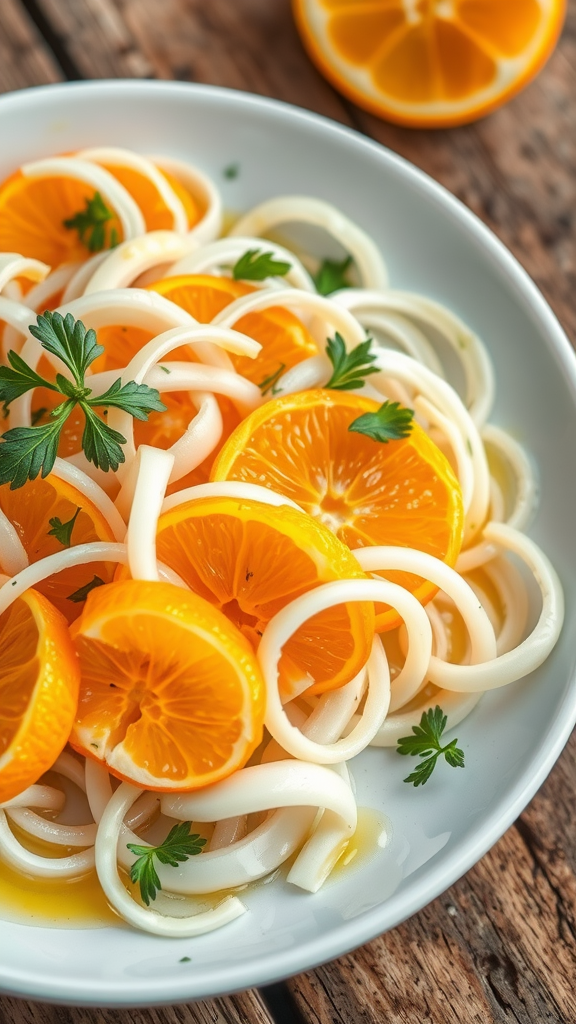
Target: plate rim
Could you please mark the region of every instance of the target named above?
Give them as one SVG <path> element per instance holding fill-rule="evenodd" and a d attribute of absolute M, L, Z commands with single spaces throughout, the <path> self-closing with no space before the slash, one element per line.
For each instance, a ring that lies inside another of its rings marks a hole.
<path fill-rule="evenodd" d="M 535 795 L 560 755 L 576 723 L 576 665 L 572 666 L 558 710 L 534 751 L 530 765 L 487 814 L 481 835 L 472 830 L 448 856 L 414 880 L 402 894 L 393 894 L 385 902 L 338 926 L 327 936 L 311 940 L 295 948 L 273 953 L 247 968 L 246 963 L 228 965 L 225 984 L 207 986 L 196 976 L 138 979 L 138 987 L 125 979 L 87 985 L 70 978 L 66 985 L 42 973 L 0 969 L 0 993 L 77 1006 L 135 1007 L 164 1005 L 225 995 L 247 988 L 270 984 L 340 957 L 398 925 L 438 897 L 476 864 L 506 831 Z M 527 272 L 497 236 L 469 208 L 433 178 L 385 146 L 329 118 L 285 102 L 247 92 L 206 84 L 164 81 L 104 79 L 84 82 L 65 82 L 23 89 L 0 96 L 0 113 L 7 108 L 23 106 L 59 93 L 119 94 L 127 99 L 155 92 L 203 102 L 221 103 L 270 113 L 336 137 L 382 161 L 466 229 L 469 239 L 499 266 L 516 297 L 526 303 L 545 340 L 548 351 L 562 369 L 576 407 L 576 355 L 553 310 Z M 272 964 L 281 958 L 282 966 Z"/>

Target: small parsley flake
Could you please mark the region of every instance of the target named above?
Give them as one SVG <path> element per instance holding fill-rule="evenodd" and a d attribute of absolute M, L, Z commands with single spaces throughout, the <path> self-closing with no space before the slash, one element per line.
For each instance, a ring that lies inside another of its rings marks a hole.
<path fill-rule="evenodd" d="M 240 170 L 240 163 L 231 163 L 224 168 L 222 173 L 225 178 L 229 180 L 234 180 L 239 176 Z"/>
<path fill-rule="evenodd" d="M 190 834 L 191 822 L 182 822 L 173 827 L 164 841 L 158 846 L 142 846 L 130 843 L 126 847 L 138 857 L 130 869 L 130 878 L 133 884 L 139 884 L 142 901 L 148 906 L 156 897 L 157 893 L 162 887 L 154 863 L 155 857 L 160 863 L 176 867 L 190 857 L 200 854 L 207 841 L 198 834 Z"/>
<path fill-rule="evenodd" d="M 51 528 L 47 533 L 48 536 L 55 536 L 57 540 L 61 543 L 63 547 L 70 548 L 71 542 L 72 532 L 78 516 L 81 511 L 81 507 L 77 507 L 76 511 L 73 516 L 69 521 L 63 523 L 58 516 L 49 519 L 49 524 Z"/>
<path fill-rule="evenodd" d="M 348 256 L 341 261 L 335 261 L 327 258 L 323 260 L 317 272 L 312 276 L 318 293 L 325 296 L 329 295 L 338 290 L 351 287 L 350 283 L 346 276 L 346 273 L 352 264 L 352 257 Z"/>
<path fill-rule="evenodd" d="M 373 339 L 369 338 L 356 346 L 348 353 L 344 340 L 340 334 L 336 332 L 334 338 L 327 338 L 326 354 L 333 366 L 333 372 L 325 387 L 329 389 L 344 390 L 353 390 L 364 387 L 365 377 L 378 372 L 378 368 L 371 365 L 377 358 L 371 350 Z"/>
<path fill-rule="evenodd" d="M 378 442 L 387 443 L 392 440 L 403 440 L 411 433 L 414 411 L 401 406 L 398 402 L 385 401 L 379 409 L 374 412 L 363 414 L 352 422 L 348 427 L 349 431 L 363 434 Z"/>
<path fill-rule="evenodd" d="M 70 595 L 68 595 L 67 599 L 74 603 L 80 603 L 85 601 L 91 591 L 97 587 L 105 585 L 105 582 L 99 576 L 94 575 L 93 580 L 81 587 Z"/>
<path fill-rule="evenodd" d="M 232 268 L 232 275 L 235 280 L 244 280 L 263 281 L 272 276 L 284 276 L 291 270 L 291 263 L 275 259 L 272 252 L 266 252 L 256 249 L 246 251 L 238 260 Z"/>
<path fill-rule="evenodd" d="M 447 724 L 447 717 L 438 705 L 434 709 L 430 708 L 422 714 L 420 724 L 412 727 L 413 736 L 398 739 L 397 753 L 404 755 L 419 756 L 424 759 L 408 777 L 402 780 L 406 783 L 411 783 L 416 787 L 423 785 L 427 782 L 433 772 L 439 758 L 443 754 L 446 761 L 451 767 L 460 768 L 465 767 L 464 754 L 462 750 L 457 747 L 457 738 L 441 747 L 441 738 Z"/>
<path fill-rule="evenodd" d="M 80 239 L 92 254 L 102 251 L 106 246 L 106 223 L 114 218 L 115 214 L 105 203 L 100 193 L 96 191 L 93 197 L 85 200 L 85 208 L 79 211 L 71 217 L 63 221 L 63 225 L 68 229 L 77 231 Z M 114 248 L 118 243 L 118 235 L 116 229 L 111 230 L 109 248 Z"/>
<path fill-rule="evenodd" d="M 257 385 L 260 389 L 263 396 L 264 396 L 270 391 L 272 395 L 277 394 L 280 389 L 276 386 L 281 375 L 286 367 L 286 364 L 281 363 L 277 369 Z"/>

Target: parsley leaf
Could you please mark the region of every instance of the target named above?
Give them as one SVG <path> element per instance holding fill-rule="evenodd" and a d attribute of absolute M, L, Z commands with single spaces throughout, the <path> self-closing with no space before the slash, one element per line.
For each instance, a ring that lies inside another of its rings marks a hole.
<path fill-rule="evenodd" d="M 335 261 L 327 258 L 323 260 L 313 279 L 319 294 L 326 296 L 338 290 L 351 287 L 350 283 L 346 278 L 346 272 L 352 264 L 352 256 L 347 256 L 343 261 Z"/>
<path fill-rule="evenodd" d="M 104 249 L 106 240 L 106 223 L 114 218 L 114 212 L 107 207 L 100 193 L 96 191 L 93 197 L 85 200 L 85 209 L 79 211 L 71 217 L 63 221 L 63 225 L 69 229 L 77 231 L 81 242 L 85 244 L 91 253 L 99 252 Z M 113 229 L 110 239 L 110 249 L 117 243 L 117 234 Z"/>
<path fill-rule="evenodd" d="M 74 603 L 80 603 L 86 600 L 87 597 L 90 592 L 97 587 L 105 585 L 105 581 L 95 574 L 93 580 L 84 585 L 67 597 L 67 599 Z"/>
<path fill-rule="evenodd" d="M 326 353 L 333 367 L 333 372 L 325 387 L 330 389 L 345 390 L 351 390 L 364 387 L 365 377 L 378 372 L 378 368 L 370 365 L 376 360 L 376 355 L 371 353 L 372 338 L 365 340 L 347 353 L 344 338 L 336 331 L 334 338 L 327 338 L 327 344 Z"/>
<path fill-rule="evenodd" d="M 387 443 L 391 440 L 400 440 L 408 437 L 411 431 L 414 412 L 402 406 L 397 402 L 386 401 L 379 409 L 374 412 L 366 413 L 357 418 L 349 425 L 348 430 L 352 432 L 357 432 L 365 435 L 376 441 Z"/>
<path fill-rule="evenodd" d="M 0 401 L 3 402 L 5 411 L 8 411 L 9 404 L 33 388 L 41 386 L 57 391 L 57 387 L 47 381 L 30 368 L 16 352 L 9 350 L 8 357 L 11 367 L 0 366 Z"/>
<path fill-rule="evenodd" d="M 127 440 L 99 418 L 93 408 L 114 406 L 141 420 L 145 420 L 151 411 L 165 412 L 166 407 L 161 401 L 157 390 L 133 381 L 123 384 L 118 378 L 104 395 L 91 397 L 91 389 L 85 386 L 85 372 L 105 349 L 98 344 L 95 330 L 87 330 L 81 321 L 75 321 L 70 313 L 64 319 L 59 313 L 45 312 L 29 330 L 40 342 L 41 346 L 62 361 L 69 370 L 73 380 L 58 373 L 54 383 L 47 381 L 30 368 L 18 354 L 12 351 L 8 353 L 10 367 L 0 367 L 0 398 L 6 413 L 11 402 L 35 387 L 46 387 L 60 394 L 65 400 L 54 408 L 47 423 L 37 425 L 38 418 L 47 410 L 38 410 L 31 427 L 20 427 L 9 430 L 0 437 L 0 483 L 10 482 L 12 489 L 20 487 L 29 479 L 34 480 L 41 470 L 44 478 L 52 470 L 56 456 L 61 430 L 72 409 L 79 404 L 86 420 L 82 440 L 82 447 L 87 458 L 104 471 L 115 470 L 126 459 L 120 446 Z"/>
<path fill-rule="evenodd" d="M 71 519 L 63 523 L 58 516 L 49 519 L 49 524 L 52 528 L 47 533 L 48 536 L 55 536 L 58 541 L 65 547 L 69 548 L 71 545 L 71 540 L 72 532 L 78 516 L 82 507 L 77 507 L 76 511 Z"/>
<path fill-rule="evenodd" d="M 413 735 L 398 740 L 397 753 L 404 755 L 419 756 L 424 759 L 404 781 L 417 787 L 426 783 L 434 770 L 439 757 L 443 755 L 449 765 L 456 768 L 465 766 L 463 751 L 457 747 L 457 738 L 441 747 L 441 738 L 447 723 L 447 717 L 438 705 L 434 709 L 430 708 L 422 714 L 420 725 L 412 727 Z"/>
<path fill-rule="evenodd" d="M 123 386 L 119 377 L 105 393 L 96 397 L 86 399 L 86 404 L 92 407 L 105 406 L 115 406 L 127 412 L 135 418 L 143 421 L 147 420 L 147 415 L 152 411 L 162 412 L 166 410 L 166 406 L 162 402 L 157 391 L 145 385 L 130 381 Z"/>
<path fill-rule="evenodd" d="M 285 276 L 291 268 L 291 264 L 284 261 L 276 260 L 272 252 L 263 252 L 261 249 L 249 250 L 240 257 L 232 269 L 233 279 L 238 280 L 247 280 L 262 281 L 271 276 Z"/>
<path fill-rule="evenodd" d="M 121 445 L 126 443 L 126 438 L 120 433 L 110 427 L 98 417 L 86 402 L 81 402 L 80 405 L 85 415 L 85 425 L 82 438 L 82 448 L 87 459 L 105 472 L 111 470 L 116 471 L 121 463 L 125 463 L 125 456 L 122 450 Z"/>
<path fill-rule="evenodd" d="M 24 485 L 27 480 L 34 480 L 40 472 L 44 479 L 51 472 L 57 455 L 59 437 L 64 424 L 74 406 L 74 402 L 68 401 L 58 406 L 51 415 L 52 421 L 40 426 L 11 428 L 0 437 L 0 484 L 10 483 L 10 489 L 14 490 Z"/>
<path fill-rule="evenodd" d="M 277 369 L 257 385 L 260 389 L 263 397 L 271 390 L 272 395 L 276 394 L 278 389 L 276 387 L 279 379 L 287 364 L 281 363 Z"/>
<path fill-rule="evenodd" d="M 173 827 L 164 841 L 158 846 L 141 846 L 134 844 L 127 844 L 127 848 L 138 857 L 130 871 L 130 879 L 135 884 L 139 884 L 142 901 L 149 907 L 151 901 L 155 900 L 157 893 L 162 887 L 154 863 L 154 857 L 161 863 L 176 867 L 190 857 L 200 854 L 206 843 L 206 839 L 201 838 L 199 834 L 190 834 L 191 822 L 182 822 Z"/>
<path fill-rule="evenodd" d="M 82 321 L 76 321 L 69 312 L 64 319 L 60 313 L 46 311 L 43 315 L 37 316 L 37 325 L 30 325 L 29 332 L 41 342 L 42 347 L 60 359 L 70 370 L 78 388 L 84 390 L 84 378 L 86 371 L 98 356 L 104 353 L 104 347 L 98 344 L 96 333 L 93 329 L 87 331 Z"/>

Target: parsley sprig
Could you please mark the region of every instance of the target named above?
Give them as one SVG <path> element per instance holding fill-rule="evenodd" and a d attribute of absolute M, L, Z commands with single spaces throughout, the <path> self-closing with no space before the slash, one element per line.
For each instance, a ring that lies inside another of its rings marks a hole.
<path fill-rule="evenodd" d="M 64 400 L 51 411 L 48 422 L 30 427 L 15 427 L 0 436 L 0 484 L 10 483 L 12 490 L 39 476 L 46 477 L 52 469 L 56 458 L 60 436 L 67 418 L 76 406 L 80 406 L 85 418 L 82 445 L 86 458 L 103 471 L 116 470 L 126 459 L 121 447 L 126 441 L 122 434 L 108 426 L 96 413 L 95 408 L 119 407 L 139 420 L 147 420 L 149 412 L 166 410 L 157 390 L 132 381 L 122 385 L 120 378 L 102 395 L 91 397 L 92 391 L 85 383 L 86 370 L 104 350 L 98 343 L 95 331 L 86 329 L 82 321 L 75 321 L 70 313 L 64 319 L 59 313 L 45 312 L 29 330 L 45 350 L 59 358 L 71 374 L 72 381 L 58 372 L 54 382 L 47 381 L 28 366 L 14 350 L 8 353 L 9 366 L 0 366 L 0 400 L 6 411 L 13 401 L 36 387 L 44 387 L 61 395 Z"/>
<path fill-rule="evenodd" d="M 398 754 L 426 757 L 404 781 L 417 787 L 426 783 L 434 770 L 439 758 L 443 755 L 449 765 L 456 768 L 461 768 L 465 767 L 463 751 L 457 747 L 458 740 L 454 739 L 444 746 L 441 746 L 441 738 L 447 723 L 447 717 L 438 705 L 434 709 L 430 708 L 422 714 L 420 725 L 411 727 L 414 735 L 399 739 L 397 750 Z"/>
<path fill-rule="evenodd" d="M 157 893 L 162 887 L 154 863 L 154 857 L 161 863 L 175 867 L 192 856 L 200 854 L 207 841 L 198 834 L 190 834 L 191 822 L 184 822 L 176 825 L 172 828 L 165 840 L 158 846 L 141 846 L 134 844 L 127 844 L 128 849 L 138 857 L 130 871 L 130 878 L 133 884 L 139 884 L 141 897 L 144 903 L 149 907 L 151 901 L 155 900 Z"/>
<path fill-rule="evenodd" d="M 367 376 L 378 372 L 378 368 L 371 365 L 378 357 L 370 351 L 373 339 L 369 338 L 364 342 L 347 352 L 344 340 L 340 334 L 336 331 L 334 338 L 327 338 L 326 353 L 333 367 L 333 372 L 325 387 L 330 389 L 345 390 L 351 390 L 358 389 L 363 387 Z"/>
<path fill-rule="evenodd" d="M 327 258 L 323 260 L 318 270 L 313 276 L 314 283 L 319 294 L 326 296 L 338 290 L 351 287 L 350 283 L 346 276 L 346 274 L 352 264 L 352 256 L 347 256 L 341 261 L 335 261 Z"/>
<path fill-rule="evenodd" d="M 409 436 L 412 428 L 414 411 L 402 406 L 397 402 L 393 402 L 386 400 L 376 412 L 365 413 L 353 421 L 348 427 L 349 431 L 363 434 L 378 442 L 387 443 L 391 440 L 401 440 Z"/>
<path fill-rule="evenodd" d="M 232 272 L 234 280 L 245 280 L 262 281 L 273 276 L 284 276 L 291 270 L 291 263 L 275 259 L 272 252 L 265 252 L 258 249 L 245 251 L 232 268 Z"/>
<path fill-rule="evenodd" d="M 114 212 L 107 207 L 100 193 L 96 191 L 93 197 L 86 199 L 84 209 L 79 211 L 71 217 L 63 221 L 63 225 L 69 229 L 77 231 L 81 241 L 92 254 L 102 251 L 106 244 L 106 223 L 114 218 Z M 115 228 L 111 229 L 110 235 L 109 248 L 114 248 L 118 243 L 118 236 Z"/>

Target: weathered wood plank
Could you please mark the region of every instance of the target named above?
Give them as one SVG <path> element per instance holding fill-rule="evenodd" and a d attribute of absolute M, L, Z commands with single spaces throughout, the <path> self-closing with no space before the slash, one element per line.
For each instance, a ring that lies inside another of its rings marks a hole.
<path fill-rule="evenodd" d="M 50 50 L 44 42 L 30 18 L 17 0 L 2 0 L 0 19 L 0 92 L 6 92 L 34 85 L 40 85 L 61 80 L 61 71 Z"/>
<path fill-rule="evenodd" d="M 67 52 L 83 77 L 96 78 L 151 77 L 155 72 L 132 36 L 116 4 L 111 0 L 37 0 L 37 6 L 49 23 L 61 47 Z M 156 23 L 160 14 L 160 8 L 156 5 Z"/>
<path fill-rule="evenodd" d="M 274 1024 L 257 992 L 249 991 L 232 997 L 165 1008 L 120 1010 L 69 1008 L 0 997 L 0 1024 Z"/>

